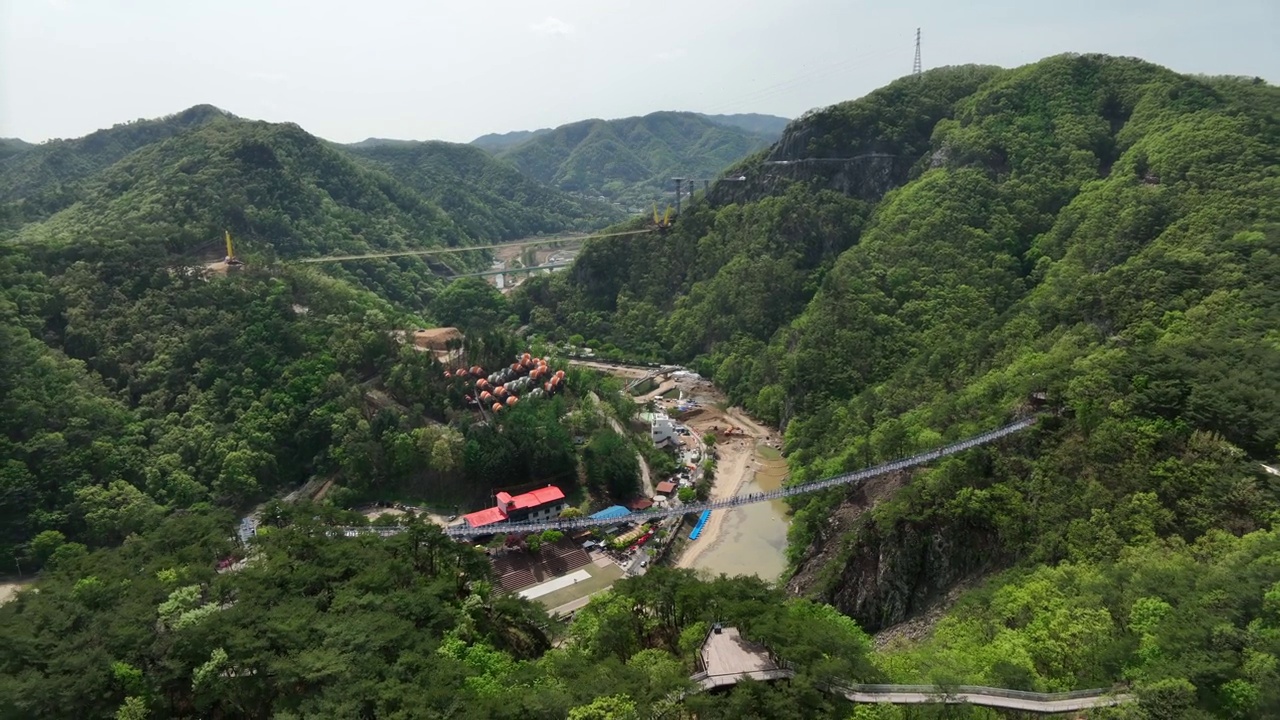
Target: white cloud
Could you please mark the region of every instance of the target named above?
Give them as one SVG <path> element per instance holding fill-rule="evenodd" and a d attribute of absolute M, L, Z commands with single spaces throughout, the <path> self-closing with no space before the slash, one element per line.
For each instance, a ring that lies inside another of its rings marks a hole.
<path fill-rule="evenodd" d="M 680 59 L 686 56 L 686 51 L 682 49 L 673 50 L 660 52 L 654 55 L 654 59 L 663 62 L 668 62 Z"/>
<path fill-rule="evenodd" d="M 54 9 L 60 12 L 67 12 L 70 8 L 69 4 L 67 0 L 46 0 L 46 3 Z"/>
<path fill-rule="evenodd" d="M 530 30 L 535 33 L 548 36 L 553 35 L 569 35 L 575 32 L 575 27 L 557 18 L 549 17 L 541 21 L 530 26 Z"/>

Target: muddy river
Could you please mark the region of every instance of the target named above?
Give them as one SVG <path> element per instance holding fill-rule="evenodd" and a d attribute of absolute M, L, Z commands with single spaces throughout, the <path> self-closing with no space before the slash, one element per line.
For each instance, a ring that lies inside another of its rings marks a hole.
<path fill-rule="evenodd" d="M 785 501 L 776 500 L 766 503 L 756 503 L 721 512 L 726 513 L 717 537 L 693 559 L 691 566 L 714 574 L 739 575 L 752 574 L 769 581 L 776 581 L 786 566 L 785 555 L 789 520 Z M 786 462 L 769 448 L 757 448 L 753 462 L 754 471 L 736 494 L 741 495 L 774 490 L 780 487 L 787 475 Z"/>

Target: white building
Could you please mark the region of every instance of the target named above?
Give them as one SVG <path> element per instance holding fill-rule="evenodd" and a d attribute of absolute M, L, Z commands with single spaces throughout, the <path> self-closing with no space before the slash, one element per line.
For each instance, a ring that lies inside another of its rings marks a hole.
<path fill-rule="evenodd" d="M 678 439 L 674 424 L 669 417 L 662 413 L 654 413 L 651 418 L 651 439 L 656 446 L 662 446 L 666 444 L 678 444 Z"/>

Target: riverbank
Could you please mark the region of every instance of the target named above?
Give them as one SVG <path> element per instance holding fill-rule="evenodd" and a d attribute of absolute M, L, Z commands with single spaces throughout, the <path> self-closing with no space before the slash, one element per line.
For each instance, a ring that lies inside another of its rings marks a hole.
<path fill-rule="evenodd" d="M 712 513 L 712 518 L 720 517 L 712 534 L 708 534 L 687 546 L 683 557 L 678 558 L 677 566 L 707 571 L 714 575 L 755 575 L 767 581 L 777 581 L 786 568 L 786 553 L 789 522 L 788 507 L 783 500 L 748 505 Z M 788 475 L 787 463 L 775 449 L 763 443 L 757 443 L 751 450 L 742 484 L 731 494 L 739 495 L 769 492 L 780 488 Z"/>
<path fill-rule="evenodd" d="M 754 438 L 741 438 L 718 443 L 716 447 L 719 454 L 714 482 L 710 492 L 710 500 L 726 499 L 738 495 L 754 475 L 752 465 L 755 443 Z M 721 539 L 724 520 L 728 513 L 724 511 L 713 511 L 703 529 L 699 540 L 690 544 L 675 562 L 676 567 L 693 567 L 700 557 Z"/>

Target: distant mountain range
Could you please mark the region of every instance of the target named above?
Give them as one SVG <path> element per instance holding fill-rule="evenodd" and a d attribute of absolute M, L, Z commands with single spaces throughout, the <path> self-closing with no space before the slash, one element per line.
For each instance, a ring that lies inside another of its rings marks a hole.
<path fill-rule="evenodd" d="M 473 140 L 470 144 L 492 153 L 496 153 L 511 148 L 535 137 L 551 132 L 553 128 L 545 128 L 537 130 L 521 131 L 515 131 L 504 133 L 494 133 L 483 135 Z"/>
<path fill-rule="evenodd" d="M 713 179 L 727 166 L 774 143 L 788 122 L 785 118 L 756 114 L 734 115 L 709 115 L 687 112 L 658 112 L 643 116 L 611 120 L 589 119 L 554 128 L 484 136 L 472 142 L 509 162 L 534 179 L 572 193 L 609 201 L 624 210 L 634 211 L 656 201 L 672 198 L 672 176 Z"/>
<path fill-rule="evenodd" d="M 103 235 L 162 240 L 169 252 L 201 256 L 216 253 L 223 228 L 231 229 L 250 251 L 268 251 L 281 257 L 447 245 L 485 244 L 536 234 L 593 230 L 623 218 L 621 212 L 607 204 L 570 195 L 523 175 L 514 167 L 473 146 L 447 143 L 371 140 L 347 146 L 321 140 L 292 123 L 267 123 L 242 119 L 212 106 L 202 104 L 163 118 L 121 124 L 80 138 L 34 144 L 10 140 L 0 141 L 0 236 L 85 242 Z"/>
<path fill-rule="evenodd" d="M 782 117 L 757 113 L 735 114 L 716 114 L 690 113 L 717 124 L 735 128 L 777 139 L 791 120 Z M 498 153 L 516 146 L 539 136 L 552 132 L 555 128 L 544 128 L 535 130 L 522 130 L 503 133 L 492 133 L 480 136 L 469 143 L 492 153 Z M 367 143 L 399 142 L 371 138 L 362 142 Z"/>
<path fill-rule="evenodd" d="M 624 217 L 619 210 L 603 202 L 572 196 L 530 178 L 508 163 L 496 159 L 478 147 L 437 141 L 415 142 L 370 139 L 344 148 L 360 161 L 385 172 L 437 203 L 472 236 L 496 240 L 509 240 L 537 233 L 551 233 L 569 230 L 592 230 Z"/>
<path fill-rule="evenodd" d="M 649 206 L 653 201 L 670 201 L 670 177 L 714 178 L 726 167 L 771 145 L 788 122 L 785 118 L 759 114 L 711 115 L 686 112 L 657 112 L 645 116 L 610 120 L 590 119 L 554 128 L 486 135 L 469 144 L 427 142 L 371 137 L 357 143 L 341 144 L 320 140 L 291 124 L 271 125 L 249 121 L 210 105 L 198 105 L 166 117 L 124 123 L 78 138 L 33 144 L 17 139 L 0 139 L 0 226 L 15 229 L 27 223 L 41 221 L 84 200 L 102 201 L 101 188 L 106 171 L 138 152 L 218 123 L 220 133 L 184 150 L 193 154 L 190 162 L 209 163 L 208 153 L 221 153 L 243 143 L 266 143 L 265 147 L 278 155 L 283 130 L 291 126 L 308 139 L 377 173 L 385 173 L 449 217 L 438 221 L 477 241 L 502 241 L 528 234 L 595 229 Z M 133 161 L 130 166 L 140 182 L 167 175 L 169 170 Z M 108 175 L 123 182 L 118 171 Z"/>

